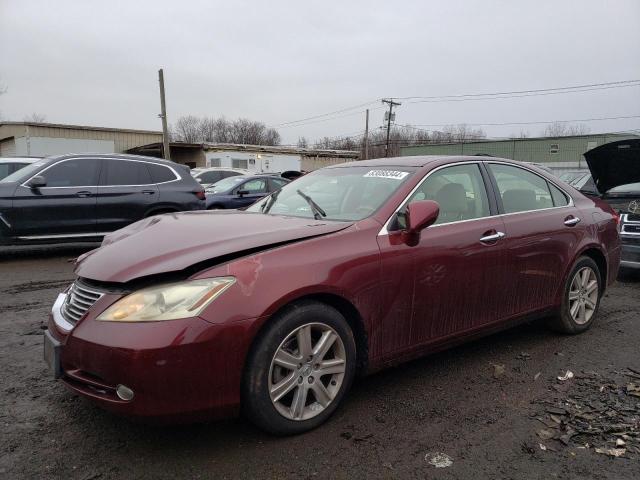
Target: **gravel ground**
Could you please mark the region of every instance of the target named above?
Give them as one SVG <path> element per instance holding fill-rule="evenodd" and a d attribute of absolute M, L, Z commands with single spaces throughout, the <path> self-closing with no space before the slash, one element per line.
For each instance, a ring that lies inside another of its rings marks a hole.
<path fill-rule="evenodd" d="M 240 419 L 183 427 L 151 427 L 130 422 L 100 410 L 51 379 L 42 360 L 42 329 L 56 294 L 72 280 L 72 264 L 68 261 L 86 250 L 84 246 L 31 249 L 5 249 L 0 251 L 0 417 L 0 477 L 9 479 L 38 478 L 102 479 L 115 478 L 393 478 L 640 479 L 639 421 L 640 415 L 640 372 L 640 275 L 624 274 L 603 299 L 599 319 L 590 332 L 574 337 L 550 334 L 541 323 L 533 323 L 365 378 L 356 384 L 344 405 L 326 425 L 308 434 L 291 438 L 272 438 Z M 557 379 L 570 370 L 575 376 L 563 382 Z M 610 456 L 615 448 L 621 457 Z M 438 468 L 431 463 L 450 466 Z"/>

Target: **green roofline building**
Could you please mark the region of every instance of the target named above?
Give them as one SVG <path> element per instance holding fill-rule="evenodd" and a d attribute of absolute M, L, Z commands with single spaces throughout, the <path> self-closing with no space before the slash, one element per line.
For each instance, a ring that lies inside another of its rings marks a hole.
<path fill-rule="evenodd" d="M 640 138 L 640 135 L 607 133 L 609 134 L 598 134 L 556 137 L 526 138 L 521 138 L 502 140 L 480 140 L 465 142 L 441 144 L 429 144 L 401 147 L 400 156 L 434 155 L 484 155 L 510 159 L 527 162 L 541 163 L 558 172 L 587 168 L 583 154 L 587 151 L 606 143 L 633 138 Z"/>

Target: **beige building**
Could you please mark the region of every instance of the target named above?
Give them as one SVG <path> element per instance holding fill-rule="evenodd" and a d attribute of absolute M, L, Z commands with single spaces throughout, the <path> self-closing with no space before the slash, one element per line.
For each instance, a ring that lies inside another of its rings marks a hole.
<path fill-rule="evenodd" d="M 71 153 L 122 153 L 135 147 L 162 141 L 162 133 L 157 131 L 111 128 L 43 123 L 21 122 L 0 122 L 0 157 L 25 156 L 44 156 Z"/>
<path fill-rule="evenodd" d="M 256 173 L 279 172 L 290 170 L 301 171 L 310 171 L 336 164 L 353 161 L 359 159 L 359 151 L 335 150 L 278 146 L 251 145 L 219 143 L 194 143 L 172 142 L 170 145 L 171 159 L 176 162 L 186 164 L 192 168 L 211 167 L 242 168 Z M 162 144 L 158 142 L 153 144 L 145 145 L 130 149 L 127 153 L 152 156 L 162 156 Z"/>

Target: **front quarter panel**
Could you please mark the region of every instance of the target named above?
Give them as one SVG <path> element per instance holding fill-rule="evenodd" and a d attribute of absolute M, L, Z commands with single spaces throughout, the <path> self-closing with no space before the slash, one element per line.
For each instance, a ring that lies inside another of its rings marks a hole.
<path fill-rule="evenodd" d="M 200 272 L 194 278 L 205 278 L 217 276 L 234 276 L 237 282 L 210 305 L 200 316 L 214 324 L 241 321 L 248 318 L 256 318 L 253 328 L 254 335 L 272 315 L 284 306 L 302 297 L 325 294 L 338 296 L 350 302 L 358 311 L 368 336 L 373 333 L 380 306 L 379 299 L 380 255 L 375 236 L 382 225 L 368 218 L 340 232 L 284 246 L 239 259 L 230 263 Z M 370 358 L 384 352 L 369 352 Z"/>

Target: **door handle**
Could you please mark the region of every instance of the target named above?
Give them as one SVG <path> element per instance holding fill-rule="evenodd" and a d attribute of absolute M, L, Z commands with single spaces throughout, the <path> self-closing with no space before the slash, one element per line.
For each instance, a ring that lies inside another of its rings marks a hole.
<path fill-rule="evenodd" d="M 92 192 L 88 191 L 81 191 L 76 193 L 77 196 L 80 197 L 85 198 L 83 197 L 88 197 L 92 196 Z"/>
<path fill-rule="evenodd" d="M 581 221 L 581 219 L 577 217 L 569 217 L 564 220 L 564 225 L 569 226 L 573 226 L 577 224 Z"/>
<path fill-rule="evenodd" d="M 155 191 L 153 190 L 143 190 L 142 193 L 148 195 L 156 194 L 155 193 Z"/>
<path fill-rule="evenodd" d="M 487 235 L 486 235 L 480 238 L 480 242 L 485 243 L 490 243 L 495 242 L 505 237 L 505 233 L 499 231 L 493 234 Z"/>

